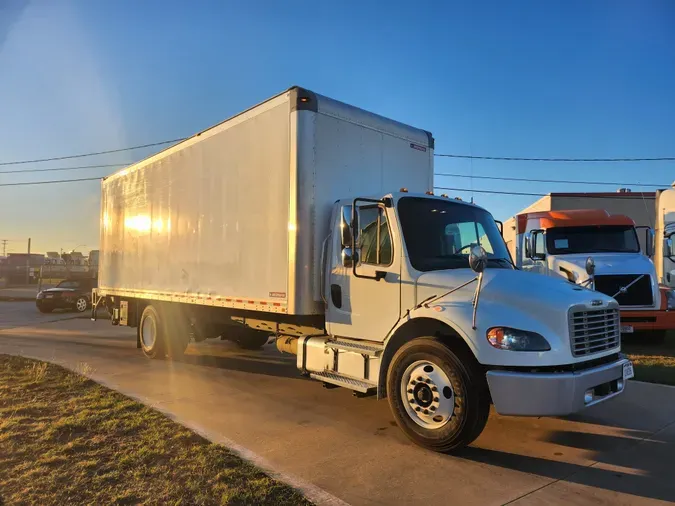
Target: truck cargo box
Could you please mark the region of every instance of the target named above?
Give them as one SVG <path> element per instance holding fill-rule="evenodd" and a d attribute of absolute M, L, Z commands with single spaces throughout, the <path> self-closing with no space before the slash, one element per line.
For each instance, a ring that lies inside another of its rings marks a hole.
<path fill-rule="evenodd" d="M 338 199 L 354 196 L 379 196 L 406 186 L 411 192 L 424 192 L 433 189 L 433 138 L 429 133 L 295 87 L 153 156 L 113 174 L 102 182 L 101 236 L 99 270 L 99 294 L 171 301 L 301 315 L 323 313 L 320 290 L 322 241 L 328 236 L 331 206 Z"/>

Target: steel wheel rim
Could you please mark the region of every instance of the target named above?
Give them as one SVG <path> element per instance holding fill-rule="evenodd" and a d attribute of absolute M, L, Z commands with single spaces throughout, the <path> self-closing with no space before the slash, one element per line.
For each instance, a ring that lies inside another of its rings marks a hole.
<path fill-rule="evenodd" d="M 154 345 L 156 338 L 156 326 L 153 318 L 147 317 L 143 322 L 141 329 L 141 338 L 143 343 L 146 348 L 150 349 Z"/>
<path fill-rule="evenodd" d="M 81 312 L 85 311 L 87 306 L 87 302 L 86 299 L 82 298 L 79 298 L 76 302 L 76 306 L 77 310 Z"/>
<path fill-rule="evenodd" d="M 455 402 L 455 397 L 451 382 L 446 373 L 435 363 L 425 360 L 421 360 L 413 363 L 407 367 L 402 376 L 400 386 L 401 399 L 408 416 L 418 425 L 426 429 L 432 430 L 441 428 L 448 423 L 454 414 Z"/>

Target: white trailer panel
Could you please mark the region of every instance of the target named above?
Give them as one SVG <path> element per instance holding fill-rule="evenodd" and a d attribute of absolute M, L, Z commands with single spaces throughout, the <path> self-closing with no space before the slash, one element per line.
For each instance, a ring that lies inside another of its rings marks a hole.
<path fill-rule="evenodd" d="M 404 186 L 417 193 L 431 190 L 433 177 L 433 140 L 428 133 L 298 88 L 292 89 L 107 178 L 102 184 L 101 243 L 99 293 L 297 314 L 311 314 L 323 312 L 319 287 L 321 246 L 329 231 L 329 212 L 334 201 L 351 195 L 380 196 Z"/>

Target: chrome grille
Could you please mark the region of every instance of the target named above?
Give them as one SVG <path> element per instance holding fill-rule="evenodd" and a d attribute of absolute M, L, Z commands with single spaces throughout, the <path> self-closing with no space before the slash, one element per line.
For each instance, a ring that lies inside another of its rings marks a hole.
<path fill-rule="evenodd" d="M 593 310 L 574 310 L 570 312 L 570 337 L 572 353 L 575 357 L 590 355 L 615 348 L 620 345 L 620 319 L 619 310 L 614 308 Z"/>

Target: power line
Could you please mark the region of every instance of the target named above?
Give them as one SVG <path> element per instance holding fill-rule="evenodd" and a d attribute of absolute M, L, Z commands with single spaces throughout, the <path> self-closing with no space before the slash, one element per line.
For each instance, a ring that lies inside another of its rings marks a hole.
<path fill-rule="evenodd" d="M 434 156 L 462 159 L 493 160 L 496 161 L 527 161 L 550 162 L 644 162 L 667 161 L 675 161 L 675 157 L 653 157 L 631 158 L 579 158 L 511 157 L 472 155 L 455 154 L 447 153 L 435 153 Z M 127 151 L 185 141 L 188 137 L 169 140 L 117 149 L 63 156 L 40 159 L 11 161 L 7 162 L 0 162 L 0 166 L 45 162 L 93 156 Z"/>
<path fill-rule="evenodd" d="M 434 156 L 443 157 L 463 159 L 494 160 L 492 161 L 526 161 L 549 162 L 643 162 L 666 161 L 675 161 L 675 157 L 632 158 L 540 158 L 518 157 L 479 156 L 475 155 L 443 154 L 435 153 Z"/>
<path fill-rule="evenodd" d="M 1 187 L 10 186 L 39 185 L 44 184 L 67 183 L 86 181 L 101 180 L 103 177 L 94 177 L 90 178 L 70 179 L 59 180 L 39 181 L 26 182 L 8 183 L 1 183 L 0 185 Z"/>
<path fill-rule="evenodd" d="M 486 190 L 482 190 L 448 187 L 434 187 L 434 189 L 443 190 L 463 192 L 471 193 L 471 192 L 491 194 L 526 196 L 534 196 L 541 197 L 550 195 L 550 193 L 509 192 L 509 191 Z M 629 200 L 636 199 L 652 198 L 652 195 L 646 195 L 642 192 L 632 192 L 630 193 L 618 193 L 615 195 L 621 195 L 621 198 Z M 613 195 L 597 195 L 593 194 L 573 195 L 569 195 L 561 194 L 567 198 L 597 198 L 601 199 L 608 198 L 617 198 Z"/>
<path fill-rule="evenodd" d="M 448 173 L 434 173 L 435 176 L 443 176 L 465 178 L 470 178 L 490 180 L 519 181 L 526 182 L 554 183 L 577 184 L 600 185 L 633 186 L 641 186 L 661 188 L 666 188 L 671 186 L 668 184 L 638 183 L 616 182 L 583 181 L 567 180 L 535 179 L 525 178 L 487 176 L 475 176 L 462 174 Z"/>
<path fill-rule="evenodd" d="M 19 173 L 47 172 L 56 171 L 78 170 L 94 168 L 100 168 L 121 167 L 126 166 L 131 164 L 129 163 L 121 163 L 119 164 L 112 164 L 90 165 L 82 166 L 64 167 L 60 167 L 37 169 L 16 169 L 12 170 L 0 171 L 0 174 Z"/>
<path fill-rule="evenodd" d="M 187 138 L 178 138 L 159 142 L 111 150 L 79 154 L 58 157 L 54 157 L 41 159 L 25 160 L 5 162 L 0 162 L 0 166 L 13 165 L 44 162 L 86 157 L 127 151 L 144 148 L 168 144 L 171 143 L 176 143 L 184 140 Z"/>

